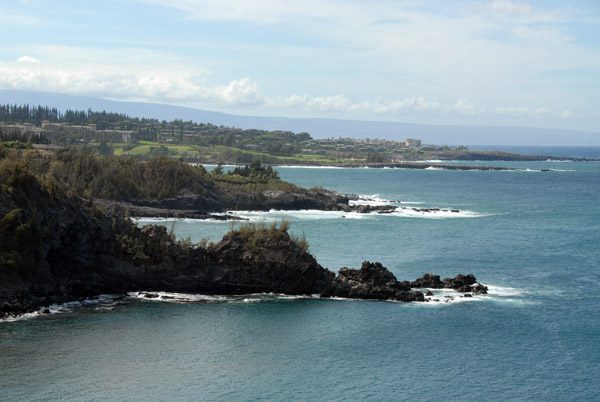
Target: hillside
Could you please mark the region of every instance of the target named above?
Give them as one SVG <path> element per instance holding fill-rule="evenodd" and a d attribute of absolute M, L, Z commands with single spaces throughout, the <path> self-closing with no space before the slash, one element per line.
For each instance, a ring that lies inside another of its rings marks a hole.
<path fill-rule="evenodd" d="M 31 91 L 0 90 L 0 103 L 43 105 L 53 105 L 60 109 L 85 110 L 92 109 L 121 113 L 140 118 L 150 116 L 160 120 L 178 120 L 203 122 L 245 129 L 280 130 L 295 132 L 307 132 L 318 139 L 345 137 L 356 138 L 372 138 L 376 137 L 389 140 L 401 141 L 407 138 L 420 138 L 424 143 L 442 145 L 537 145 L 560 146 L 600 146 L 600 133 L 548 128 L 532 127 L 447 125 L 412 124 L 397 122 L 346 120 L 338 119 L 270 117 L 232 115 L 214 111 L 195 109 L 171 105 L 115 101 L 97 98 Z"/>

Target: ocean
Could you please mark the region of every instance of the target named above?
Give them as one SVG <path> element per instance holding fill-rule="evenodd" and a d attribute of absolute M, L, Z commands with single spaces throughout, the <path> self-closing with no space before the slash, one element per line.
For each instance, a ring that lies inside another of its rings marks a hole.
<path fill-rule="evenodd" d="M 434 291 L 439 302 L 414 303 L 338 300 L 272 295 L 250 295 L 235 297 L 209 297 L 201 295 L 167 295 L 175 298 L 145 300 L 138 295 L 106 296 L 97 301 L 52 307 L 56 313 L 0 323 L 0 401 L 67 400 L 117 400 L 121 401 L 212 400 L 237 401 L 269 400 L 378 401 L 401 400 L 540 400 L 600 400 L 600 162 L 546 162 L 484 162 L 518 169 L 514 171 L 479 171 L 309 168 L 293 167 L 278 168 L 281 178 L 306 187 L 317 186 L 361 195 L 364 203 L 396 203 L 398 212 L 386 215 L 309 211 L 255 213 L 246 211 L 234 212 L 251 220 L 270 222 L 284 217 L 292 222 L 291 231 L 307 236 L 311 252 L 323 266 L 335 271 L 344 266 L 358 268 L 364 260 L 381 262 L 401 280 L 413 280 L 431 271 L 444 277 L 472 273 L 490 289 L 489 295 L 462 299 L 452 292 Z M 217 241 L 233 225 L 228 222 L 183 220 L 175 221 L 140 220 L 172 227 L 178 236 Z M 411 207 L 457 209 L 461 212 L 417 212 Z"/>

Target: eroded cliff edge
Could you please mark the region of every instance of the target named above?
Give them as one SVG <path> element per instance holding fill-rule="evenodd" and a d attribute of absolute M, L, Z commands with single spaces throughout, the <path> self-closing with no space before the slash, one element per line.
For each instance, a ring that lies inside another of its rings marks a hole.
<path fill-rule="evenodd" d="M 241 294 L 263 292 L 294 294 L 320 294 L 324 297 L 334 296 L 341 297 L 406 301 L 423 301 L 424 295 L 407 282 L 399 282 L 382 264 L 365 262 L 360 270 L 341 269 L 338 276 L 321 266 L 307 251 L 307 243 L 288 234 L 286 225 L 246 225 L 230 232 L 218 243 L 201 246 L 178 240 L 163 227 L 148 225 L 140 229 L 127 218 L 113 210 L 102 211 L 94 207 L 91 202 L 67 195 L 59 185 L 51 180 L 46 182 L 30 173 L 32 168 L 17 160 L 4 160 L 0 170 L 0 317 L 34 311 L 42 306 L 92 297 L 101 294 L 120 294 L 132 291 L 162 291 L 213 294 Z M 462 291 L 484 292 L 483 288 Z M 440 286 L 454 287 L 443 281 Z"/>

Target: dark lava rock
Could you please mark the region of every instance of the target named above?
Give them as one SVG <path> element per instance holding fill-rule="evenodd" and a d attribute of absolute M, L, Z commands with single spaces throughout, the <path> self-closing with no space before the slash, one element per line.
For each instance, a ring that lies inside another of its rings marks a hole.
<path fill-rule="evenodd" d="M 321 297 L 333 297 L 386 300 L 403 301 L 407 302 L 412 301 L 424 301 L 424 296 L 421 292 L 413 291 L 403 282 L 398 282 L 394 275 L 380 263 L 377 262 L 373 263 L 366 261 L 361 266 L 360 270 L 348 268 L 341 268 L 337 277 L 329 283 L 321 293 Z"/>
<path fill-rule="evenodd" d="M 426 291 L 428 292 L 424 295 L 427 296 L 433 296 L 434 294 L 430 291 Z"/>
<path fill-rule="evenodd" d="M 465 275 L 459 274 L 454 278 L 445 278 L 442 282 L 443 288 L 451 288 L 456 290 L 462 293 L 470 292 L 474 294 L 487 294 L 488 289 L 487 287 L 476 282 L 476 277 L 472 274 Z"/>
<path fill-rule="evenodd" d="M 435 275 L 428 273 L 423 275 L 424 276 L 410 283 L 411 288 L 433 288 L 437 289 L 443 287 L 439 275 Z"/>
<path fill-rule="evenodd" d="M 476 282 L 476 278 L 471 274 L 465 275 L 459 274 L 454 278 L 445 278 L 443 281 L 443 287 L 446 288 L 458 289 L 463 287 L 467 285 L 472 285 Z"/>
<path fill-rule="evenodd" d="M 488 287 L 478 283 L 471 287 L 471 292 L 474 294 L 487 294 L 488 290 Z"/>

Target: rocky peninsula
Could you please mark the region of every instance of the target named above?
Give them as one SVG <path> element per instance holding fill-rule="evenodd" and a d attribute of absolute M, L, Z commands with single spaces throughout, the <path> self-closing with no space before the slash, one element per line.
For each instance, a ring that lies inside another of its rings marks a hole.
<path fill-rule="evenodd" d="M 103 294 L 122 294 L 134 291 L 159 291 L 229 295 L 270 292 L 294 295 L 319 294 L 323 297 L 336 297 L 404 301 L 428 301 L 427 297 L 418 288 L 451 288 L 468 295 L 485 293 L 486 289 L 470 275 L 440 281 L 438 276 L 429 274 L 413 282 L 398 281 L 393 274 L 379 263 L 364 262 L 359 270 L 342 268 L 338 275 L 321 266 L 309 252 L 305 239 L 290 236 L 286 221 L 278 225 L 246 224 L 228 233 L 216 244 L 193 244 L 185 240 L 178 240 L 163 226 L 149 225 L 139 228 L 117 208 L 98 209 L 92 201 L 74 194 L 72 189 L 46 175 L 33 174 L 44 170 L 45 161 L 35 158 L 9 157 L 5 156 L 0 163 L 0 318 L 38 310 L 42 306 L 90 298 Z M 339 201 L 336 194 L 322 202 Z"/>

